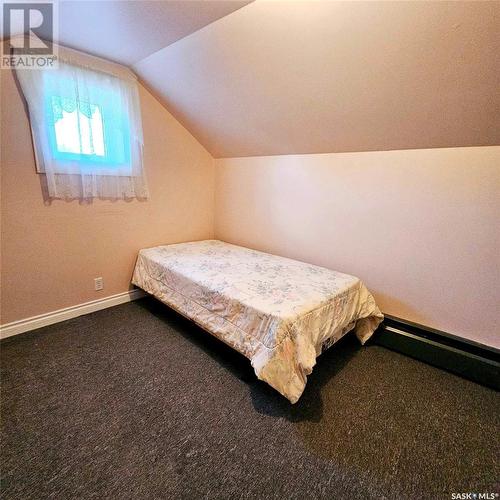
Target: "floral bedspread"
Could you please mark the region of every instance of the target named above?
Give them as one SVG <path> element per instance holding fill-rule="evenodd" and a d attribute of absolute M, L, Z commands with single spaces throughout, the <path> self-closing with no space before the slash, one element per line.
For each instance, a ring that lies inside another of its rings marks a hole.
<path fill-rule="evenodd" d="M 324 344 L 332 344 L 353 328 L 362 344 L 370 337 L 383 318 L 371 294 L 358 278 L 313 265 L 241 247 L 215 240 L 209 240 L 162 246 L 140 250 L 132 282 L 193 321 L 249 358 L 259 379 L 264 380 L 293 403 L 299 399 L 305 387 L 307 379 Z"/>

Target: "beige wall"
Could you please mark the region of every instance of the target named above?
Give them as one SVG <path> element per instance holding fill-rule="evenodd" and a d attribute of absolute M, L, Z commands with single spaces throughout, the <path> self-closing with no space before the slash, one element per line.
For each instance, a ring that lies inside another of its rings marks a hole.
<path fill-rule="evenodd" d="M 224 240 L 308 261 L 360 276 L 374 293 L 382 309 L 387 313 L 428 325 L 480 342 L 500 347 L 498 319 L 499 276 L 500 147 L 484 147 L 356 153 L 241 158 L 217 160 L 215 172 L 215 236 Z M 158 244 L 208 238 L 214 236 L 214 161 L 208 153 L 145 89 L 141 88 L 145 149 L 145 167 L 152 196 L 148 202 L 97 201 L 90 205 L 59 201 L 44 205 L 38 174 L 35 170 L 27 117 L 11 73 L 1 70 L 1 204 L 2 324 L 128 290 L 137 249 Z M 93 278 L 104 277 L 105 289 L 99 293 L 93 290 Z"/>
<path fill-rule="evenodd" d="M 499 224 L 500 202 L 500 147 L 463 148 L 221 159 L 216 161 L 216 237 L 231 242 L 311 262 L 361 277 L 374 294 L 383 312 L 430 326 L 489 345 L 500 347 L 498 307 L 500 299 Z"/>
<path fill-rule="evenodd" d="M 146 202 L 100 201 L 85 205 L 74 202 L 55 201 L 50 205 L 44 204 L 38 175 L 35 168 L 28 121 L 11 72 L 0 70 L 1 86 L 1 273 L 1 324 L 129 290 L 136 255 L 139 248 L 165 243 L 210 238 L 213 234 L 213 158 L 144 88 L 140 89 L 145 142 L 144 149 L 144 162 L 150 190 L 150 200 Z M 94 277 L 103 276 L 105 287 L 103 291 L 94 291 Z"/>

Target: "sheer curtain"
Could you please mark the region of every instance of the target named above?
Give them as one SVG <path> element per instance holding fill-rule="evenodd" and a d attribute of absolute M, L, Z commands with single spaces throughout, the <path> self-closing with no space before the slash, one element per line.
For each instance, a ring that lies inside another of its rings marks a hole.
<path fill-rule="evenodd" d="M 135 75 L 125 67 L 72 50 L 60 47 L 58 53 L 59 69 L 17 69 L 17 76 L 28 106 L 38 171 L 46 175 L 49 198 L 76 199 L 108 198 L 113 199 L 148 198 L 148 193 L 142 161 L 143 138 L 137 82 Z"/>

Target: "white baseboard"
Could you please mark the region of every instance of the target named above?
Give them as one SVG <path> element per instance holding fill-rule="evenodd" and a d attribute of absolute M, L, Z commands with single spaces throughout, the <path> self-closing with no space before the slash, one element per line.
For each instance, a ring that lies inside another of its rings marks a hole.
<path fill-rule="evenodd" d="M 97 311 L 142 298 L 148 294 L 138 288 L 133 290 L 124 292 L 103 298 L 72 306 L 47 313 L 16 321 L 0 326 L 0 337 L 1 339 L 29 331 L 80 316 L 86 314 Z"/>

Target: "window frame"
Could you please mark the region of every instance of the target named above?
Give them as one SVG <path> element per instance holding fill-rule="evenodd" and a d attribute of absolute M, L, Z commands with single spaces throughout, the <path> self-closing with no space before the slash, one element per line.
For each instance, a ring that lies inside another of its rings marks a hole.
<path fill-rule="evenodd" d="M 55 125 L 57 120 L 55 119 L 52 98 L 69 98 L 60 93 L 44 88 L 43 93 L 45 120 L 45 131 L 51 156 L 56 162 L 75 163 L 80 171 L 88 172 L 94 175 L 110 175 L 127 176 L 132 175 L 131 152 L 131 132 L 130 125 L 125 112 L 121 109 L 113 109 L 117 103 L 117 99 L 110 90 L 103 90 L 105 96 L 95 102 L 85 103 L 98 107 L 101 115 L 103 135 L 104 156 L 92 154 L 65 152 L 58 150 Z M 118 158 L 109 151 L 115 151 L 121 138 L 121 157 Z M 112 123 L 119 123 L 119 128 L 111 129 L 108 124 Z M 38 166 L 37 160 L 37 173 L 45 173 Z M 52 74 L 52 78 L 57 78 L 57 74 Z M 76 109 L 80 109 L 77 103 Z M 68 173 L 64 171 L 60 175 Z M 120 173 L 115 170 L 121 169 Z"/>

